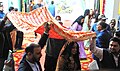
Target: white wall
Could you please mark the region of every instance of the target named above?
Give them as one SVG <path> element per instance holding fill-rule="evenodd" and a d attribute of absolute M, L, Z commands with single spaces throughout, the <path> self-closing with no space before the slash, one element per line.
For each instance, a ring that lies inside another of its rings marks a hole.
<path fill-rule="evenodd" d="M 118 13 L 120 0 L 114 0 L 114 5 L 113 14 L 113 18 L 119 19 L 118 18 L 119 14 Z"/>
<path fill-rule="evenodd" d="M 19 10 L 20 8 L 19 2 L 20 4 L 19 0 L 12 0 L 13 2 L 13 6 L 14 8 L 18 8 L 18 11 L 21 11 Z"/>
<path fill-rule="evenodd" d="M 19 5 L 20 1 L 21 0 L 0 0 L 1 1 L 3 2 L 4 10 L 5 13 L 7 13 L 10 6 L 12 6 L 19 9 L 17 10 L 20 11 L 20 3 Z"/>
<path fill-rule="evenodd" d="M 4 12 L 7 13 L 8 11 L 8 0 L 2 0 L 4 9 Z"/>
<path fill-rule="evenodd" d="M 105 13 L 104 13 L 107 18 L 108 18 L 107 22 L 109 23 L 109 22 L 113 17 L 114 4 L 114 1 L 116 0 L 106 0 L 105 9 Z"/>
<path fill-rule="evenodd" d="M 93 9 L 94 11 L 94 0 L 85 0 L 86 9 Z"/>
<path fill-rule="evenodd" d="M 118 14 L 119 4 L 120 0 L 106 0 L 105 9 L 105 13 L 106 17 L 108 17 L 107 23 L 108 22 L 113 18 L 115 18 L 117 20 L 119 15 Z"/>

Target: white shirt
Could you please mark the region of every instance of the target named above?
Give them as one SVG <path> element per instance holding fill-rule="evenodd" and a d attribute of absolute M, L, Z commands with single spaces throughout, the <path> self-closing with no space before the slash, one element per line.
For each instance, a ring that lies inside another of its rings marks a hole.
<path fill-rule="evenodd" d="M 34 64 L 30 62 L 27 60 L 26 60 L 29 64 L 31 67 L 33 71 L 40 71 L 38 64 L 35 62 Z"/>

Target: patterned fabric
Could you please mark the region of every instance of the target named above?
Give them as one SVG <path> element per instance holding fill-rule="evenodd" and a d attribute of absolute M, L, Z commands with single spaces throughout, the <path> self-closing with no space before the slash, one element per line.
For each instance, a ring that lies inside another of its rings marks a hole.
<path fill-rule="evenodd" d="M 50 26 L 54 29 L 52 31 L 56 32 L 58 34 L 69 41 L 76 41 L 85 40 L 95 36 L 97 35 L 93 32 L 88 32 L 74 31 L 62 26 L 58 23 L 58 20 L 57 22 L 49 12 L 47 7 L 45 6 L 42 7 L 38 8 L 28 13 L 24 13 L 18 12 L 13 11 L 7 14 L 8 17 L 15 27 L 19 30 L 25 32 L 33 32 L 37 30 L 37 29 L 42 27 L 42 24 L 43 26 L 45 21 L 46 22 L 52 21 L 54 23 Z M 37 31 L 42 30 L 43 30 L 40 34 L 42 34 L 44 30 L 43 27 L 42 29 L 40 29 Z M 54 38 L 54 34 L 52 37 Z M 52 34 L 51 32 L 50 34 Z"/>
<path fill-rule="evenodd" d="M 78 42 L 77 42 L 79 46 L 79 50 L 80 54 L 79 53 L 79 58 L 86 58 L 87 56 L 84 49 L 84 41 L 80 41 Z M 71 27 L 71 29 L 78 31 L 81 31 L 82 30 L 82 26 L 80 25 L 76 22 L 77 23 L 74 23 Z"/>

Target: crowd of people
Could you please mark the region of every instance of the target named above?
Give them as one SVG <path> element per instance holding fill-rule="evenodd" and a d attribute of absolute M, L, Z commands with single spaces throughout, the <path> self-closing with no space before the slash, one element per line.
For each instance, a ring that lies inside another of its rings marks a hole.
<path fill-rule="evenodd" d="M 85 50 L 90 50 L 92 53 L 93 59 L 96 60 L 100 70 L 109 69 L 120 69 L 120 30 L 119 28 L 120 26 L 118 26 L 120 22 L 119 23 L 119 19 L 117 23 L 116 19 L 110 19 L 112 20 L 108 23 L 106 23 L 106 21 L 108 18 L 103 14 L 99 14 L 98 10 L 93 11 L 92 9 L 86 9 L 84 13 L 84 15 L 81 15 L 77 18 L 76 19 L 68 29 L 76 31 L 91 31 L 96 32 L 96 37 L 91 37 L 93 38 L 82 41 L 80 41 L 74 42 L 76 41 L 70 42 L 63 38 L 62 39 L 50 38 L 49 35 L 49 31 L 51 28 L 52 21 L 46 22 L 44 24 L 45 31 L 44 32 L 41 36 L 41 37 L 38 43 L 32 43 L 25 48 L 25 53 L 23 57 L 21 60 L 18 70 L 19 71 L 42 71 L 40 60 L 41 56 L 42 56 L 41 51 L 44 47 L 46 44 L 46 53 L 44 67 L 44 71 L 77 71 L 75 70 L 80 71 L 81 69 L 81 65 L 80 60 L 87 59 L 87 55 L 85 52 Z M 12 59 L 8 61 L 9 50 L 11 50 L 13 53 L 15 48 L 16 50 L 21 49 L 22 49 L 22 44 L 24 32 L 18 30 L 7 17 L 7 14 L 6 14 L 0 23 L 0 68 L 1 71 L 4 69 L 5 71 L 5 67 L 3 66 L 7 65 L 11 71 L 13 71 L 15 70 L 13 57 L 12 55 Z M 41 0 L 38 0 L 38 3 L 34 5 L 30 5 L 34 7 L 30 7 L 30 11 L 31 11 L 38 8 L 44 6 L 41 4 Z M 64 23 L 61 20 L 61 16 L 55 15 L 55 13 L 51 12 L 51 13 L 56 20 L 63 26 Z M 9 12 L 13 10 L 16 11 L 18 11 L 19 10 L 13 7 L 9 7 Z M 51 5 L 49 9 L 52 8 L 56 8 Z M 51 4 L 54 4 L 54 1 L 52 1 Z M 35 36 L 37 36 L 37 34 L 35 31 Z M 115 27 L 117 24 L 117 28 Z M 30 1 L 31 3 L 33 2 L 31 1 Z"/>

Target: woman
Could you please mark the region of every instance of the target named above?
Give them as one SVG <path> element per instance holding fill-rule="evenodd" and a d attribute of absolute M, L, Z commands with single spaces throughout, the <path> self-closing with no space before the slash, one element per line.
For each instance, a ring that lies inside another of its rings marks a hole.
<path fill-rule="evenodd" d="M 72 42 L 68 44 L 61 49 L 63 49 L 65 50 L 61 51 L 59 56 L 58 59 L 56 69 L 56 71 L 72 71 L 81 70 L 81 67 L 79 59 L 79 47 L 77 43 L 76 42 Z M 64 48 L 65 48 L 66 49 L 64 49 Z"/>
<path fill-rule="evenodd" d="M 91 21 L 92 15 L 91 11 L 93 10 L 86 9 L 84 13 L 84 16 L 85 18 L 82 31 L 89 32 L 91 27 Z M 85 49 L 88 49 L 90 45 L 90 40 L 89 39 L 84 41 L 84 45 Z"/>
<path fill-rule="evenodd" d="M 82 28 L 84 21 L 84 16 L 79 16 L 73 23 L 70 28 L 71 29 L 77 31 L 81 31 L 82 29 Z M 87 56 L 84 49 L 84 42 L 82 41 L 78 41 L 80 42 L 77 42 L 79 46 L 79 51 L 80 53 L 79 58 L 82 59 L 86 59 L 87 57 Z"/>

